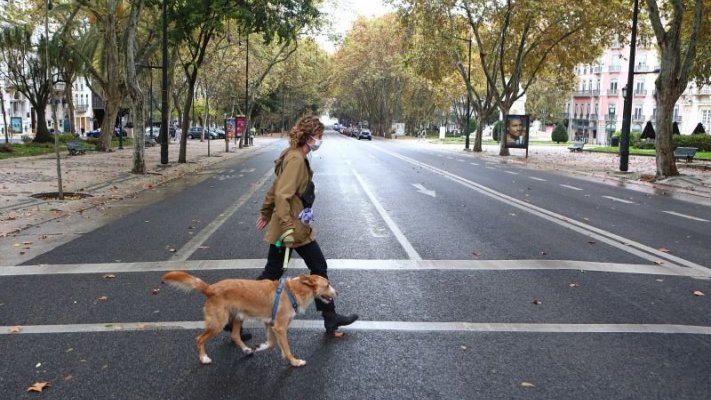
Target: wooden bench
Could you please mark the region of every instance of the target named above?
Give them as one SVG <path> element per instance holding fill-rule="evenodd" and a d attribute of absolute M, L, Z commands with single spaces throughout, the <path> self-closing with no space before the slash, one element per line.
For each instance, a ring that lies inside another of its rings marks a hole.
<path fill-rule="evenodd" d="M 693 147 L 677 147 L 674 151 L 674 156 L 675 160 L 684 159 L 688 163 L 692 161 L 698 149 L 699 148 Z"/>
<path fill-rule="evenodd" d="M 572 144 L 573 145 L 568 146 L 568 149 L 572 152 L 582 152 L 585 142 L 583 141 L 577 141 Z"/>
<path fill-rule="evenodd" d="M 69 155 L 75 156 L 73 155 L 82 155 L 86 153 L 86 151 L 83 146 L 80 142 L 71 141 L 64 144 L 66 145 Z"/>

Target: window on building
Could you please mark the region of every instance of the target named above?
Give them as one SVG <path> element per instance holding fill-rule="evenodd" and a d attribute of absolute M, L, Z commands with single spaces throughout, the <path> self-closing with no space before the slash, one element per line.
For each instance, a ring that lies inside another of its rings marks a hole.
<path fill-rule="evenodd" d="M 611 92 L 616 92 L 618 89 L 618 83 L 616 79 L 612 79 L 610 82 L 610 87 L 609 87 Z"/>
<path fill-rule="evenodd" d="M 702 115 L 701 122 L 706 130 L 708 131 L 709 127 L 711 127 L 711 109 L 705 109 L 707 110 L 702 110 Z"/>
<path fill-rule="evenodd" d="M 634 119 L 641 119 L 642 117 L 642 106 L 640 105 L 635 105 L 634 108 Z"/>
<path fill-rule="evenodd" d="M 614 104 L 609 104 L 608 107 L 608 115 L 613 115 L 613 117 L 616 113 L 616 105 Z"/>

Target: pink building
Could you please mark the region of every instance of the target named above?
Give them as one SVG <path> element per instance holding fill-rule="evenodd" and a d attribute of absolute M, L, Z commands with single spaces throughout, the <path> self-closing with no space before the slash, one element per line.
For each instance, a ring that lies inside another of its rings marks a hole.
<path fill-rule="evenodd" d="M 605 145 L 609 144 L 613 133 L 621 130 L 624 101 L 622 91 L 626 84 L 629 67 L 628 57 L 629 47 L 614 46 L 604 52 L 593 64 L 580 65 L 575 69 L 578 80 L 577 86 L 567 106 L 567 115 L 569 119 L 569 135 L 571 139 L 585 140 L 589 143 Z M 656 114 L 656 102 L 654 98 L 655 81 L 658 75 L 659 65 L 657 48 L 639 46 L 636 51 L 634 84 L 633 89 L 631 132 L 641 132 L 648 120 L 654 122 Z M 678 102 L 674 112 L 674 120 L 678 123 L 682 133 L 690 133 L 699 121 L 695 120 L 700 111 L 703 115 L 703 110 L 689 110 L 686 113 L 683 106 L 690 102 L 685 98 L 695 89 L 689 84 L 689 88 Z M 682 116 L 687 113 L 695 118 L 683 122 Z M 706 104 L 711 111 L 711 102 L 702 100 L 698 103 L 702 106 Z"/>

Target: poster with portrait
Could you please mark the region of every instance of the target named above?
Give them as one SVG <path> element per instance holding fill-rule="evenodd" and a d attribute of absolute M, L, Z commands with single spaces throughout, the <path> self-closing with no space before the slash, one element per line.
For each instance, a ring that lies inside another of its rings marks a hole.
<path fill-rule="evenodd" d="M 244 132 L 245 132 L 246 126 L 246 120 L 245 116 L 241 115 L 238 115 L 236 119 L 236 133 L 237 137 L 241 137 Z"/>
<path fill-rule="evenodd" d="M 22 128 L 22 117 L 11 117 L 10 122 L 10 131 L 14 133 L 19 134 L 23 133 Z"/>
<path fill-rule="evenodd" d="M 529 115 L 506 115 L 504 126 L 504 133 L 505 147 L 510 148 L 528 148 L 529 124 Z"/>
<path fill-rule="evenodd" d="M 234 118 L 227 118 L 225 121 L 226 140 L 230 140 L 236 137 L 236 119 Z"/>

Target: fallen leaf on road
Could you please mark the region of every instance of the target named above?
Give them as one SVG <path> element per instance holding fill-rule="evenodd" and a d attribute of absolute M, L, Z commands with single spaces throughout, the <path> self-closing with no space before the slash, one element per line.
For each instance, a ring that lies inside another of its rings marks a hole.
<path fill-rule="evenodd" d="M 704 296 L 704 293 L 699 290 L 697 290 L 693 292 L 693 295 L 696 296 L 701 297 L 699 296 Z"/>
<path fill-rule="evenodd" d="M 656 279 L 657 282 L 662 282 L 665 280 L 661 279 Z"/>
<path fill-rule="evenodd" d="M 36 368 L 42 367 L 41 366 L 42 364 L 41 363 L 37 363 L 35 367 Z"/>
<path fill-rule="evenodd" d="M 154 295 L 158 295 L 160 293 L 160 289 L 159 288 L 156 288 L 152 289 L 152 294 Z"/>
<path fill-rule="evenodd" d="M 577 288 L 579 285 L 576 283 L 570 283 L 568 286 L 571 288 Z"/>
<path fill-rule="evenodd" d="M 21 331 L 21 327 L 20 325 L 16 325 L 9 328 L 9 333 L 19 333 Z"/>
<path fill-rule="evenodd" d="M 32 244 L 32 241 L 23 241 L 22 245 L 23 244 L 24 245 L 28 245 Z"/>
<path fill-rule="evenodd" d="M 48 382 L 44 381 L 46 382 L 35 382 L 34 384 L 27 388 L 27 392 L 41 392 L 46 388 L 50 386 Z"/>
<path fill-rule="evenodd" d="M 660 265 L 664 264 L 664 262 L 660 260 L 655 260 L 654 263 L 658 265 Z"/>
<path fill-rule="evenodd" d="M 106 274 L 102 277 L 105 279 L 110 279 L 115 278 L 115 275 L 113 274 Z"/>
<path fill-rule="evenodd" d="M 586 243 L 591 244 L 596 244 L 596 242 L 594 241 L 589 241 Z"/>
<path fill-rule="evenodd" d="M 479 257 L 481 253 L 479 251 L 475 251 L 473 252 L 472 253 L 473 256 Z"/>
<path fill-rule="evenodd" d="M 658 249 L 659 251 L 667 253 L 671 251 L 670 250 L 666 248 L 662 247 Z"/>
<path fill-rule="evenodd" d="M 108 296 L 104 295 L 100 297 L 96 300 L 100 301 L 104 301 L 108 300 Z"/>
<path fill-rule="evenodd" d="M 532 383 L 528 382 L 522 382 L 521 385 L 521 387 L 528 388 L 533 388 L 537 387 Z"/>
<path fill-rule="evenodd" d="M 468 348 L 465 346 L 461 346 L 459 347 L 463 350 L 466 350 Z"/>
<path fill-rule="evenodd" d="M 547 253 L 543 251 L 541 251 L 540 254 L 543 255 L 547 255 Z"/>
<path fill-rule="evenodd" d="M 69 375 L 65 377 L 64 380 L 65 381 L 67 381 L 73 379 L 73 376 L 71 375 Z"/>
<path fill-rule="evenodd" d="M 176 249 L 172 248 L 170 248 L 169 251 L 172 252 L 176 252 Z"/>
<path fill-rule="evenodd" d="M 534 299 L 532 302 L 532 304 L 537 305 L 543 304 L 542 303 L 542 301 L 538 299 Z"/>

